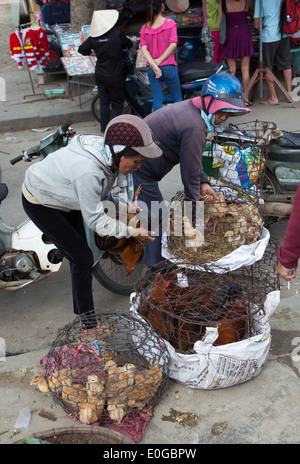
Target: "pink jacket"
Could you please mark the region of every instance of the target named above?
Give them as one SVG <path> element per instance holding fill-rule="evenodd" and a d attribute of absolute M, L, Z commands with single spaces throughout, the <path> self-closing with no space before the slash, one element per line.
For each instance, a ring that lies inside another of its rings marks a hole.
<path fill-rule="evenodd" d="M 166 18 L 161 26 L 157 28 L 151 28 L 145 25 L 141 28 L 140 33 L 140 46 L 146 45 L 152 57 L 155 59 L 159 58 L 169 46 L 172 43 L 178 43 L 177 30 L 177 25 L 175 21 L 171 19 Z M 160 66 L 167 65 L 177 65 L 174 54 L 173 52 L 167 59 L 160 64 Z"/>

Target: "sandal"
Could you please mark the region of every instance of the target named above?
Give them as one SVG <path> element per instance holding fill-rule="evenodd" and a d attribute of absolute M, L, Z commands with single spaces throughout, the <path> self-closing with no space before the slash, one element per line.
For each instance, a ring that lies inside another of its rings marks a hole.
<path fill-rule="evenodd" d="M 247 101 L 249 100 L 244 100 L 246 107 L 249 107 L 253 105 L 253 102 Z"/>

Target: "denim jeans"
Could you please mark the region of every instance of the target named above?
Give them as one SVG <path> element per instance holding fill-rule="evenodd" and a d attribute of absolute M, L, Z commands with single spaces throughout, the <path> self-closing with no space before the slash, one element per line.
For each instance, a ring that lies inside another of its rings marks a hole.
<path fill-rule="evenodd" d="M 163 107 L 163 83 L 166 84 L 173 99 L 173 103 L 182 101 L 182 97 L 180 83 L 177 66 L 173 65 L 166 65 L 160 67 L 162 74 L 161 78 L 156 78 L 153 70 L 149 67 L 147 68 L 147 72 L 153 96 L 153 111 L 154 111 Z"/>

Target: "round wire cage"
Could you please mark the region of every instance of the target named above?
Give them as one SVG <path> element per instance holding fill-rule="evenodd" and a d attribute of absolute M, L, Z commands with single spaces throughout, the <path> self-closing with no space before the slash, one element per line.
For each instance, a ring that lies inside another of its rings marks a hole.
<path fill-rule="evenodd" d="M 152 325 L 153 329 L 173 346 L 179 353 L 192 353 L 195 342 L 201 340 L 209 327 L 217 328 L 219 337 L 213 342 L 215 346 L 224 345 L 240 341 L 246 338 L 256 335 L 257 322 L 265 315 L 264 304 L 268 292 L 279 288 L 278 278 L 274 277 L 257 263 L 253 266 L 249 266 L 246 273 L 244 269 L 231 273 L 215 273 L 208 270 L 200 271 L 193 271 L 193 263 L 185 267 L 179 264 L 178 268 L 173 264 L 165 263 L 156 275 L 143 275 L 137 285 L 137 290 L 135 300 L 140 315 Z"/>
<path fill-rule="evenodd" d="M 248 189 L 254 186 L 261 187 L 261 183 L 266 166 L 269 151 L 271 138 L 276 137 L 277 126 L 273 123 L 256 120 L 237 124 L 229 124 L 222 132 L 218 132 L 212 139 L 206 148 L 204 155 L 204 163 L 206 167 L 206 172 L 209 177 L 223 181 L 232 183 L 246 189 Z"/>
<path fill-rule="evenodd" d="M 159 402 L 167 385 L 170 361 L 168 351 L 163 340 L 149 325 L 134 317 L 123 314 L 109 314 L 94 315 L 78 317 L 73 322 L 60 331 L 44 361 L 44 370 L 43 375 L 47 382 L 48 388 L 56 402 L 60 404 L 67 413 L 78 419 L 81 423 L 86 424 L 124 423 L 125 419 L 132 420 L 141 412 L 149 411 Z"/>
<path fill-rule="evenodd" d="M 192 214 L 186 215 L 187 206 L 192 203 L 182 192 L 178 192 L 172 200 L 173 204 L 170 217 L 169 232 L 166 239 L 168 250 L 173 257 L 183 262 L 189 262 L 199 266 L 217 261 L 243 245 L 250 245 L 258 240 L 263 230 L 263 221 L 255 197 L 242 189 L 236 187 L 221 185 L 214 186 L 218 199 L 211 202 L 201 201 L 197 202 L 198 213 L 194 219 L 193 206 L 189 208 Z"/>

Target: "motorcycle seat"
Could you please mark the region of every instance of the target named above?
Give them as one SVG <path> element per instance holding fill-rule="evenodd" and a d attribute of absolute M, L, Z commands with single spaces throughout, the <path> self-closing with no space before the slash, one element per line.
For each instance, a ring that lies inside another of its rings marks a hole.
<path fill-rule="evenodd" d="M 0 202 L 5 199 L 8 193 L 8 189 L 6 184 L 2 183 L 0 183 Z"/>
<path fill-rule="evenodd" d="M 210 76 L 218 71 L 221 65 L 220 63 L 209 63 L 197 61 L 193 61 L 195 62 L 183 63 L 178 65 L 179 76 L 181 84 L 184 83 L 202 79 L 202 80 L 206 80 Z"/>
<path fill-rule="evenodd" d="M 280 132 L 282 132 L 282 136 L 281 136 L 276 140 L 278 145 L 284 147 L 296 148 L 300 148 L 300 133 L 295 133 L 283 131 Z"/>

